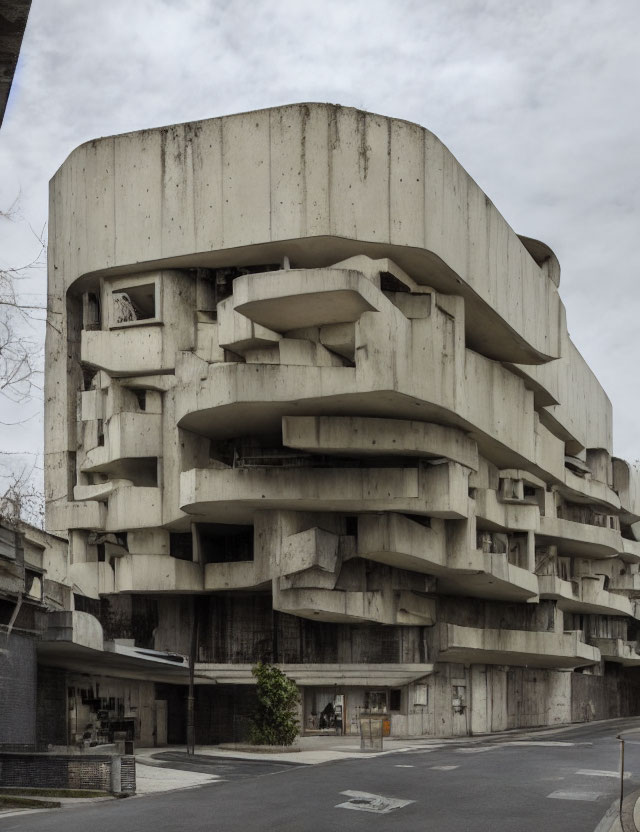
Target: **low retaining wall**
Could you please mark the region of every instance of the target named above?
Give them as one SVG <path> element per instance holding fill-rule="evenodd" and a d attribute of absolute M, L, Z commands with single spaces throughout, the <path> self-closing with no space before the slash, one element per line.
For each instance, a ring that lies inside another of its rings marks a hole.
<path fill-rule="evenodd" d="M 0 787 L 47 788 L 98 790 L 116 794 L 135 794 L 135 759 L 134 755 L 82 754 L 60 754 L 17 752 L 0 752 Z"/>

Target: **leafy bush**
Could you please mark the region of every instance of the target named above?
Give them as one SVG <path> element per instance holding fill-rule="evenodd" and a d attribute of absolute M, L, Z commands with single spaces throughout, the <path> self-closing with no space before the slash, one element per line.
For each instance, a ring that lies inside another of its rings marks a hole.
<path fill-rule="evenodd" d="M 258 704 L 251 719 L 249 736 L 251 743 L 259 745 L 290 745 L 299 733 L 299 722 L 296 717 L 297 707 L 300 697 L 298 689 L 294 682 L 275 666 L 260 662 L 252 668 L 252 674 L 257 678 L 257 690 Z"/>

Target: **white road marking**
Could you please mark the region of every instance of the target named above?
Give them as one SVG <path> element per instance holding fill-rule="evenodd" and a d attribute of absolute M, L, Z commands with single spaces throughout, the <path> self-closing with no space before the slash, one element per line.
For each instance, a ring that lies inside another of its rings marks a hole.
<path fill-rule="evenodd" d="M 457 753 L 468 753 L 468 754 L 485 752 L 491 750 L 499 746 L 485 746 L 487 747 L 473 748 L 461 748 L 457 749 Z"/>
<path fill-rule="evenodd" d="M 336 805 L 335 808 L 349 809 L 384 814 L 406 806 L 416 801 L 385 797 L 380 795 L 356 791 L 344 791 L 340 793 L 350 798 L 350 800 Z"/>
<path fill-rule="evenodd" d="M 415 766 L 411 765 L 397 764 L 393 767 L 408 768 L 412 768 Z"/>
<path fill-rule="evenodd" d="M 576 774 L 580 775 L 615 778 L 619 779 L 620 775 L 620 771 L 595 770 L 591 770 L 583 769 L 577 771 Z M 624 771 L 624 779 L 629 779 L 633 774 L 629 771 Z"/>
<path fill-rule="evenodd" d="M 420 745 L 412 745 L 409 750 L 420 750 L 424 749 L 431 750 L 445 747 L 447 745 L 444 743 L 433 743 L 429 742 L 431 743 Z"/>
<path fill-rule="evenodd" d="M 566 747 L 575 746 L 576 744 L 572 742 L 556 741 L 514 741 L 512 742 L 508 742 L 497 744 L 501 746 L 518 746 L 527 747 L 531 746 L 550 747 Z"/>
<path fill-rule="evenodd" d="M 430 768 L 433 770 L 447 771 L 456 769 L 460 766 L 456 765 L 443 765 L 439 766 L 431 766 Z"/>
<path fill-rule="evenodd" d="M 603 793 L 591 791 L 579 791 L 557 790 L 547 796 L 548 798 L 581 801 L 597 801 L 602 795 Z"/>

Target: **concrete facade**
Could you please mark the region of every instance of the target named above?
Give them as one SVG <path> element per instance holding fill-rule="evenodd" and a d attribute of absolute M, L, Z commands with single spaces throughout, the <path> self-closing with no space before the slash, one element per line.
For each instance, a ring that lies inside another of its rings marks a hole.
<path fill-rule="evenodd" d="M 100 139 L 76 148 L 51 181 L 46 391 L 46 527 L 69 538 L 68 576 L 78 593 L 99 602 L 100 633 L 133 649 L 188 654 L 193 620 L 198 622 L 199 741 L 236 737 L 255 660 L 276 661 L 302 688 L 301 720 L 305 731 L 333 730 L 341 708 L 343 732 L 356 732 L 361 712 L 381 714 L 394 735 L 457 735 L 598 717 L 617 689 L 620 714 L 640 711 L 635 673 L 640 582 L 640 491 L 636 470 L 612 455 L 612 404 L 567 334 L 557 258 L 545 244 L 516 234 L 439 139 L 418 125 L 337 106 L 302 104 Z M 179 740 L 180 693 L 165 685 L 144 695 L 168 703 L 168 736 Z M 73 621 L 64 623 L 70 643 L 81 639 Z"/>

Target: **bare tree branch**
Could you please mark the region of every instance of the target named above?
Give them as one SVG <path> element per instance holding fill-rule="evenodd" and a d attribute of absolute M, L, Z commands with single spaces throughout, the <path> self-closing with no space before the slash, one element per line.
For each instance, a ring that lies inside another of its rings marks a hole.
<path fill-rule="evenodd" d="M 38 244 L 37 253 L 30 262 L 18 267 L 0 267 L 0 401 L 4 398 L 7 403 L 22 405 L 29 401 L 41 388 L 36 379 L 42 372 L 43 346 L 37 331 L 46 320 L 46 306 L 33 301 L 38 297 L 32 292 L 21 292 L 22 286 L 33 269 L 43 269 L 46 247 L 43 232 L 39 235 L 28 225 Z M 0 516 L 15 523 L 22 519 L 41 526 L 44 518 L 44 496 L 34 472 L 41 470 L 39 455 L 31 452 L 4 451 L 0 450 Z M 6 211 L 0 211 L 0 221 L 13 222 L 24 221 L 19 212 L 20 193 Z M 17 427 L 35 417 L 35 413 L 15 421 L 0 421 L 0 426 Z"/>

